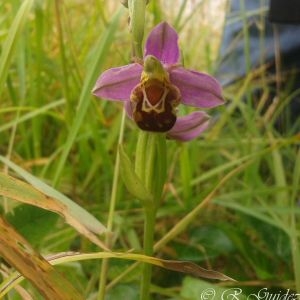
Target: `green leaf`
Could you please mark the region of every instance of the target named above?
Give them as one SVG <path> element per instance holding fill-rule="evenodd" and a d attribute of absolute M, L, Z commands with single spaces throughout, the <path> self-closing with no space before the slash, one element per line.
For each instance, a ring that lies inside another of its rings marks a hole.
<path fill-rule="evenodd" d="M 153 197 L 151 193 L 147 190 L 140 179 L 135 172 L 134 169 L 133 165 L 124 150 L 122 146 L 119 147 L 120 163 L 120 171 L 121 177 L 126 187 L 131 194 L 137 198 L 142 202 L 144 206 L 148 206 L 152 204 L 153 202 Z"/>
<path fill-rule="evenodd" d="M 203 261 L 213 258 L 230 253 L 234 250 L 234 246 L 232 242 L 223 230 L 221 226 L 209 225 L 194 229 L 189 232 L 189 241 L 188 245 L 183 244 L 179 243 L 174 246 L 178 255 L 178 259 L 182 260 Z M 199 247 L 203 247 L 203 251 L 200 250 Z"/>
<path fill-rule="evenodd" d="M 102 234 L 108 230 L 92 215 L 76 203 L 61 193 L 29 173 L 4 157 L 0 155 L 0 160 L 5 164 L 12 169 L 33 186 L 31 186 L 4 174 L 0 173 L 0 194 L 6 197 L 25 203 L 37 206 L 47 210 L 51 210 L 64 216 L 67 222 L 82 234 L 99 246 L 105 249 L 105 247 L 99 239 L 93 233 Z M 47 206 L 47 201 L 50 202 L 50 206 Z"/>
<path fill-rule="evenodd" d="M 139 299 L 138 288 L 137 286 L 128 285 L 122 284 L 115 286 L 114 289 L 110 289 L 105 299 L 109 300 L 122 299 L 126 299 L 137 300 Z"/>
<path fill-rule="evenodd" d="M 152 194 L 156 207 L 158 207 L 160 203 L 161 198 L 164 185 L 166 180 L 167 172 L 167 161 L 166 142 L 166 138 L 165 134 L 155 133 L 140 130 L 138 136 L 138 138 L 135 155 L 135 171 L 140 180 L 143 184 L 146 189 Z"/>
<path fill-rule="evenodd" d="M 49 211 L 38 208 L 34 206 L 24 205 L 19 205 L 10 213 L 5 216 L 12 226 L 14 226 L 19 233 L 23 236 L 30 242 L 32 246 L 37 247 L 40 243 L 43 238 L 53 229 L 58 218 L 57 215 Z"/>
<path fill-rule="evenodd" d="M 16 45 L 18 37 L 22 29 L 26 18 L 28 14 L 33 3 L 33 0 L 25 0 L 20 7 L 11 27 L 9 31 L 6 39 L 3 44 L 1 51 L 0 64 L 0 95 L 5 84 L 4 83 L 6 79 L 8 71 L 13 55 Z"/>
<path fill-rule="evenodd" d="M 242 294 L 243 292 L 241 288 L 225 288 L 215 285 L 209 283 L 201 280 L 189 277 L 186 277 L 183 282 L 183 286 L 181 292 L 181 296 L 185 299 L 193 300 L 214 299 L 234 299 L 247 300 L 246 296 Z"/>

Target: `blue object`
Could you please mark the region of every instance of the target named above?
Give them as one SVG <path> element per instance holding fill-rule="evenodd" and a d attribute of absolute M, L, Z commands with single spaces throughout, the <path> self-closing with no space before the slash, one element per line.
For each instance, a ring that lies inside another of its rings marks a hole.
<path fill-rule="evenodd" d="M 269 1 L 265 0 L 231 0 L 230 11 L 227 16 L 217 67 L 216 76 L 224 87 L 245 78 L 247 72 L 250 72 L 263 65 L 267 65 L 268 67 L 266 72 L 275 78 L 276 69 L 275 66 L 275 43 L 279 45 L 280 53 L 280 78 L 284 81 L 280 83 L 282 88 L 289 88 L 291 93 L 299 89 L 299 93 L 291 100 L 288 108 L 285 112 L 286 118 L 282 114 L 277 121 L 277 125 L 283 121 L 289 123 L 288 127 L 292 126 L 296 123 L 296 131 L 300 126 L 300 25 L 283 24 L 271 23 L 268 17 L 269 15 L 273 21 L 277 18 L 274 9 L 270 12 Z M 269 84 L 273 93 L 268 101 L 271 103 L 276 95 L 276 84 L 275 80 Z M 248 45 L 243 32 L 244 26 L 247 26 L 248 40 Z M 295 16 L 300 16 L 300 10 L 295 14 L 290 13 L 293 19 L 291 22 L 295 24 Z M 277 13 L 280 13 L 279 6 L 276 6 Z M 279 0 L 285 4 L 290 0 L 285 1 Z M 300 0 L 297 0 L 298 8 L 300 4 Z M 289 15 L 285 11 L 285 19 Z M 259 88 L 254 92 L 259 92 Z"/>

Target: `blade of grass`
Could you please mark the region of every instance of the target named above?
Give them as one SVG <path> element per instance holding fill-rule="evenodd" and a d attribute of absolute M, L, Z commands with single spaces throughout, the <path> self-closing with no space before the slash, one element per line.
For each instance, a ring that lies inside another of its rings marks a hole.
<path fill-rule="evenodd" d="M 300 292 L 300 248 L 299 231 L 297 231 L 296 214 L 297 213 L 292 213 L 291 216 L 291 233 L 290 233 L 293 262 L 295 280 L 296 290 L 299 294 Z M 300 199 L 297 199 L 297 195 L 299 195 L 300 185 L 300 151 L 298 148 L 298 152 L 296 158 L 293 177 L 292 188 L 291 207 L 293 210 L 295 203 Z"/>
<path fill-rule="evenodd" d="M 243 101 L 242 100 L 244 96 L 249 88 L 249 86 L 256 75 L 261 73 L 265 68 L 265 66 L 258 68 L 258 69 L 248 73 L 244 79 L 241 86 L 233 97 L 231 102 L 228 104 L 226 109 L 222 114 L 218 120 L 217 124 L 212 128 L 208 134 L 208 139 L 213 140 L 220 136 L 220 133 L 222 129 L 226 124 L 231 123 L 230 120 L 232 116 L 232 115 L 236 110 L 238 108 L 242 105 L 244 105 Z"/>
<path fill-rule="evenodd" d="M 27 54 L 26 48 L 22 49 L 26 54 L 32 56 L 31 60 L 28 64 L 34 66 L 32 70 L 33 71 L 29 71 L 30 80 L 36 83 L 29 86 L 29 97 L 31 98 L 31 102 L 34 107 L 38 107 L 44 104 L 45 98 L 43 94 L 43 80 L 41 74 L 42 74 L 43 58 L 44 54 L 43 47 L 43 39 L 45 35 L 44 28 L 44 16 L 43 12 L 42 5 L 37 3 L 34 7 L 34 19 L 35 41 L 34 46 L 29 47 L 28 52 L 31 54 Z M 33 150 L 34 157 L 40 157 L 42 152 L 43 130 L 42 122 L 42 118 L 34 118 L 31 123 L 33 143 Z M 29 41 L 29 34 L 27 31 L 25 38 Z"/>
<path fill-rule="evenodd" d="M 89 106 L 91 102 L 91 90 L 101 69 L 103 65 L 109 49 L 114 40 L 114 36 L 118 27 L 120 16 L 122 15 L 123 9 L 119 9 L 114 15 L 110 24 L 95 48 L 95 52 L 98 55 L 95 57 L 94 64 L 90 68 L 90 70 L 86 77 L 83 86 L 79 100 L 77 111 L 75 118 L 71 126 L 70 131 L 68 136 L 55 173 L 53 181 L 53 185 L 56 186 L 60 180 L 60 176 L 66 161 L 85 116 Z"/>
<path fill-rule="evenodd" d="M 268 216 L 264 213 L 262 213 L 254 209 L 253 206 L 249 208 L 234 202 L 227 202 L 216 200 L 215 199 L 214 203 L 219 204 L 218 205 L 232 209 L 241 212 L 245 214 L 256 218 L 266 223 L 284 230 L 285 232 L 289 234 L 289 230 L 283 223 L 279 223 L 277 220 L 271 219 L 273 218 Z"/>
<path fill-rule="evenodd" d="M 187 261 L 182 261 L 166 260 L 140 254 L 133 253 L 111 252 L 80 253 L 67 252 L 69 253 L 59 253 L 51 256 L 47 260 L 53 265 L 57 265 L 65 263 L 75 262 L 89 260 L 102 259 L 106 259 L 113 258 L 125 260 L 133 260 L 138 262 L 145 262 L 159 267 L 178 272 L 182 272 L 196 277 L 205 278 L 216 279 L 222 281 L 233 281 L 235 280 L 229 277 L 224 274 L 211 270 L 207 270 L 199 266 L 194 263 Z M 2 283 L 0 285 L 0 297 L 4 296 L 5 294 L 17 284 L 21 282 L 24 278 L 17 273 L 13 273 Z"/>
<path fill-rule="evenodd" d="M 65 97 L 67 105 L 67 110 L 66 114 L 67 116 L 67 120 L 69 120 L 71 115 L 70 95 L 69 80 L 69 74 L 67 64 L 67 59 L 65 46 L 66 44 L 64 36 L 63 28 L 62 23 L 62 15 L 61 13 L 63 2 L 56 0 L 54 2 L 55 11 L 56 23 L 58 34 L 58 38 L 60 50 L 59 52 L 60 54 L 60 61 L 61 63 L 63 76 L 62 77 L 63 85 L 62 83 L 64 97 Z"/>
<path fill-rule="evenodd" d="M 279 141 L 271 147 L 266 147 L 259 151 L 238 158 L 225 163 L 210 170 L 192 180 L 190 184 L 191 186 L 195 186 L 225 171 L 230 168 L 243 163 L 251 159 L 265 155 L 273 151 L 273 149 L 278 148 L 296 143 L 298 143 L 298 140 L 296 136 L 289 139 Z M 177 187 L 177 192 L 181 192 L 183 188 L 179 187 L 178 189 Z"/>
<path fill-rule="evenodd" d="M 225 176 L 222 179 L 206 197 L 189 213 L 178 222 L 163 238 L 156 243 L 154 247 L 155 251 L 163 246 L 184 230 L 198 215 L 202 209 L 210 203 L 213 199 L 217 191 L 231 178 L 246 168 L 249 164 L 253 162 L 253 160 L 250 160 L 240 165 L 234 169 Z"/>
<path fill-rule="evenodd" d="M 177 28 L 178 28 L 182 18 L 184 12 L 187 4 L 187 0 L 186 0 L 182 1 L 182 2 L 179 9 L 178 13 L 174 22 L 174 27 Z"/>
<path fill-rule="evenodd" d="M 89 213 L 76 203 L 74 202 L 63 194 L 53 188 L 40 180 L 15 164 L 4 157 L 0 155 L 0 161 L 16 172 L 20 176 L 38 190 L 43 193 L 58 200 L 59 201 L 68 208 L 70 214 L 87 228 L 91 231 L 97 234 L 100 234 L 106 231 L 106 229 L 94 216 Z"/>
<path fill-rule="evenodd" d="M 30 120 L 44 113 L 48 113 L 50 114 L 48 111 L 54 108 L 56 108 L 65 104 L 65 100 L 64 99 L 60 99 L 60 100 L 55 101 L 48 104 L 44 106 L 37 108 L 37 109 L 25 107 L 19 107 L 11 109 L 7 109 L 8 113 L 11 110 L 17 110 L 15 111 L 20 112 L 23 110 L 33 110 L 19 117 L 0 126 L 0 132 L 2 132 L 8 129 L 10 129 L 16 126 L 25 121 Z"/>
<path fill-rule="evenodd" d="M 10 28 L 6 39 L 3 44 L 2 51 L 0 59 L 0 95 L 2 92 L 3 87 L 4 89 L 4 84 L 7 77 L 8 70 L 11 63 L 18 39 L 24 25 L 25 21 L 33 3 L 33 0 L 25 0 L 22 4 L 18 11 L 16 16 Z"/>
<path fill-rule="evenodd" d="M 273 171 L 275 179 L 276 185 L 277 187 L 286 188 L 281 191 L 281 192 L 276 194 L 276 201 L 278 205 L 287 206 L 291 205 L 290 204 L 290 196 L 287 190 L 287 182 L 285 176 L 285 172 L 283 164 L 283 159 L 281 154 L 279 150 L 276 146 L 273 135 L 269 130 L 268 135 L 270 140 L 270 144 L 274 147 L 272 153 L 272 159 Z"/>

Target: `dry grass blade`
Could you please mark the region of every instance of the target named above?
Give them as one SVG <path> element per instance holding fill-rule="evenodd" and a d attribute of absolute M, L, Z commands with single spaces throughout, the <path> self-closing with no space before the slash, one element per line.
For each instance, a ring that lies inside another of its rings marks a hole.
<path fill-rule="evenodd" d="M 69 224 L 79 232 L 95 244 L 104 249 L 108 250 L 104 245 L 98 238 L 90 229 L 85 226 L 81 219 L 76 218 L 70 208 L 61 202 L 54 198 L 46 195 L 36 189 L 30 185 L 5 174 L 0 173 L 0 195 L 20 202 L 36 206 L 47 210 L 52 211 L 64 217 L 67 223 Z"/>
<path fill-rule="evenodd" d="M 203 268 L 192 262 L 184 261 L 183 261 L 161 260 L 160 261 L 165 269 L 167 269 L 171 270 L 188 274 L 193 276 L 202 278 L 218 280 L 225 281 L 235 281 L 235 280 L 228 276 L 219 272 L 212 270 L 208 270 Z"/>
<path fill-rule="evenodd" d="M 215 280 L 226 281 L 236 281 L 228 276 L 219 272 L 212 270 L 208 270 L 201 267 L 194 263 L 186 261 L 165 260 L 163 259 L 132 253 L 110 252 L 82 253 L 74 252 L 66 252 L 62 253 L 58 253 L 47 258 L 52 265 L 56 265 L 65 263 L 74 262 L 85 260 L 98 259 L 103 259 L 114 258 L 128 260 L 132 260 L 136 261 L 150 264 L 166 269 L 174 271 L 179 272 L 185 273 L 195 277 Z M 4 295 L 7 291 L 22 281 L 22 277 L 16 273 L 10 276 L 6 281 L 5 284 L 0 285 L 0 296 Z"/>
<path fill-rule="evenodd" d="M 14 230 L 15 229 L 0 216 L 0 255 L 13 266 L 36 287 L 45 299 L 68 300 L 79 300 L 84 299 L 64 277 L 54 269 L 52 265 L 47 262 L 40 254 L 35 251 L 27 241 Z"/>
<path fill-rule="evenodd" d="M 212 270 L 208 270 L 201 267 L 194 263 L 186 261 L 165 260 L 140 254 L 131 253 L 109 252 L 99 252 L 97 253 L 80 254 L 76 253 L 74 254 L 66 253 L 66 257 L 62 257 L 52 260 L 54 264 L 63 262 L 67 262 L 71 261 L 91 259 L 108 258 L 117 258 L 122 259 L 135 260 L 141 262 L 148 263 L 163 268 L 171 270 L 188 274 L 192 276 L 203 278 L 225 281 L 226 280 L 234 281 L 235 280 L 226 275 L 216 271 Z"/>

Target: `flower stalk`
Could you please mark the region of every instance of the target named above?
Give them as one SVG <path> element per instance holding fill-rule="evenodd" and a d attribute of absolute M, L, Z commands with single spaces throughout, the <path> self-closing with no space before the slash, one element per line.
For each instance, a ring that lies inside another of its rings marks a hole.
<path fill-rule="evenodd" d="M 159 188 L 159 184 L 155 177 L 155 161 L 164 153 L 159 153 L 163 147 L 158 147 L 159 141 L 162 135 L 148 132 L 140 131 L 137 146 L 136 152 L 135 171 L 143 184 L 147 190 L 153 197 L 152 203 L 144 206 L 145 219 L 144 226 L 144 240 L 143 242 L 144 254 L 151 256 L 153 253 L 155 223 L 157 207 L 158 202 L 161 197 L 162 188 Z M 143 57 L 142 43 L 144 34 L 146 0 L 129 0 L 128 5 L 130 17 L 130 28 L 132 33 L 133 45 L 133 55 L 139 58 Z M 142 269 L 142 279 L 140 293 L 140 300 L 146 300 L 150 299 L 150 288 L 152 271 L 152 267 L 150 264 L 144 263 Z M 164 161 L 167 157 L 163 157 Z M 165 140 L 165 135 L 162 136 Z"/>
<path fill-rule="evenodd" d="M 136 151 L 135 170 L 137 175 L 141 180 L 146 189 L 152 194 L 152 202 L 144 207 L 145 218 L 144 229 L 144 241 L 143 246 L 145 255 L 153 256 L 154 234 L 156 215 L 157 209 L 159 206 L 166 177 L 166 161 L 167 157 L 166 152 L 166 138 L 165 134 L 140 131 Z M 142 278 L 140 294 L 141 295 L 140 300 L 148 300 L 150 296 L 150 286 L 151 282 L 152 266 L 146 263 L 142 266 Z"/>
<path fill-rule="evenodd" d="M 197 137 L 208 128 L 210 116 L 205 112 L 198 110 L 183 116 L 178 115 L 178 105 L 186 105 L 198 108 L 212 108 L 224 104 L 221 86 L 213 77 L 207 74 L 184 68 L 180 63 L 180 52 L 178 44 L 178 36 L 174 28 L 165 22 L 158 24 L 150 33 L 145 43 L 145 47 L 143 52 L 142 45 L 144 33 L 146 0 L 127 0 L 130 20 L 130 30 L 132 34 L 133 56 L 139 59 L 135 62 L 124 66 L 109 69 L 101 74 L 94 87 L 93 94 L 98 97 L 113 101 L 122 101 L 128 117 L 133 120 L 140 129 L 137 143 L 134 167 L 124 151 L 123 147 L 119 147 L 121 175 L 129 192 L 138 199 L 143 207 L 145 216 L 144 231 L 144 255 L 153 256 L 154 234 L 156 215 L 160 202 L 166 178 L 167 168 L 166 138 L 187 141 L 191 140 Z M 143 264 L 140 300 L 150 300 L 150 290 L 152 267 L 148 264 Z"/>
<path fill-rule="evenodd" d="M 144 250 L 144 254 L 148 256 L 152 256 L 153 254 L 154 238 L 154 233 L 156 214 L 156 210 L 155 208 L 151 209 L 147 208 L 149 209 L 145 209 L 144 235 L 144 242 L 143 246 Z M 140 299 L 143 300 L 149 300 L 150 298 L 150 289 L 152 273 L 152 265 L 145 263 L 143 263 L 142 268 L 142 278 L 140 292 Z"/>
<path fill-rule="evenodd" d="M 128 0 L 128 5 L 130 21 L 130 30 L 132 34 L 133 46 L 133 56 L 136 57 L 142 58 L 143 53 L 142 52 L 142 43 L 144 35 L 145 14 L 146 6 L 146 0 Z"/>

